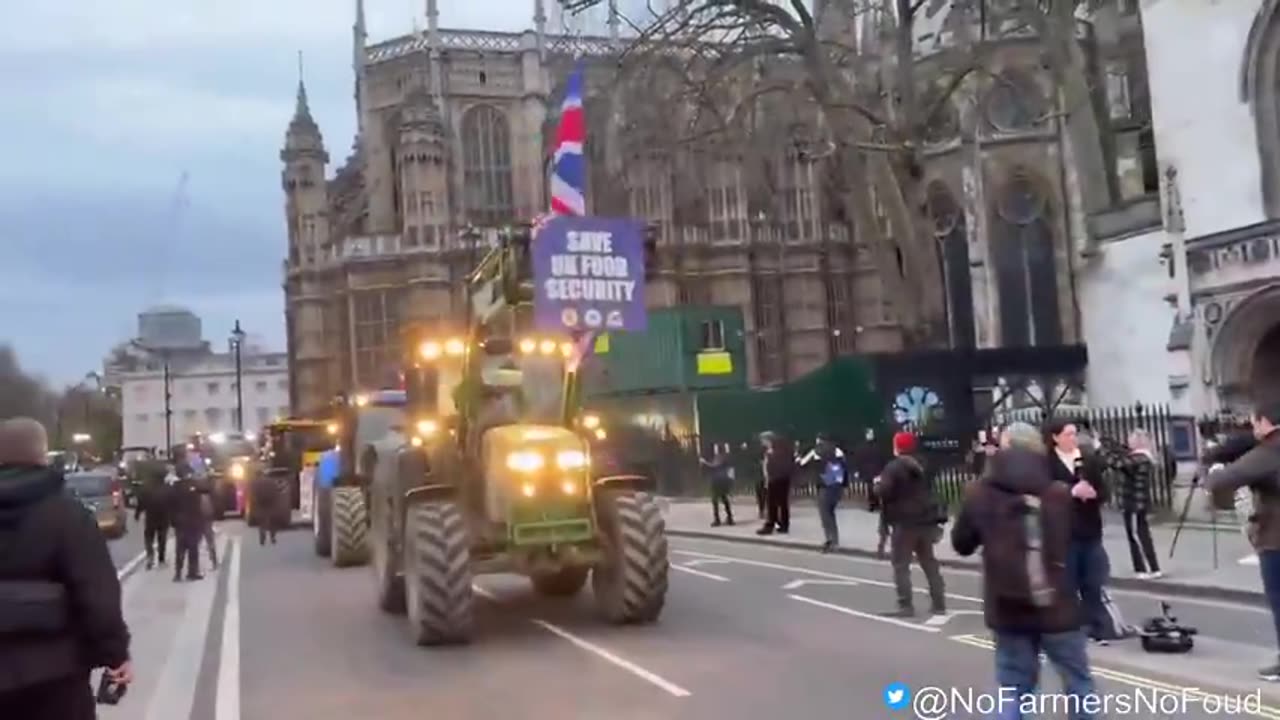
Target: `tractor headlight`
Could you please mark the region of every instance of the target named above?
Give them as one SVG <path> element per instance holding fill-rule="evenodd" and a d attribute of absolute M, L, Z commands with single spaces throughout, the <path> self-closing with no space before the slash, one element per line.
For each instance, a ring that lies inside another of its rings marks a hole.
<path fill-rule="evenodd" d="M 415 448 L 421 448 L 424 443 L 423 439 L 419 436 L 415 436 L 411 438 L 411 446 Z"/>
<path fill-rule="evenodd" d="M 561 490 L 566 495 L 573 495 L 577 494 L 579 488 L 579 484 L 571 480 L 565 479 L 561 484 Z"/>
<path fill-rule="evenodd" d="M 536 486 L 532 483 L 525 482 L 522 486 L 522 492 L 525 497 L 531 498 L 536 495 Z"/>
<path fill-rule="evenodd" d="M 433 420 L 425 419 L 417 422 L 416 426 L 417 434 L 423 437 L 429 437 L 438 431 L 438 424 Z"/>
<path fill-rule="evenodd" d="M 230 475 L 233 480 L 242 480 L 245 478 L 246 472 L 244 465 L 240 463 L 235 463 L 230 466 Z"/>
<path fill-rule="evenodd" d="M 508 455 L 506 462 L 507 467 L 511 470 L 524 473 L 532 473 L 542 469 L 545 464 L 545 460 L 541 454 L 531 451 L 518 451 Z"/>
<path fill-rule="evenodd" d="M 584 468 L 588 463 L 588 459 L 585 453 L 579 450 L 566 450 L 557 453 L 557 466 L 562 470 L 571 470 Z"/>

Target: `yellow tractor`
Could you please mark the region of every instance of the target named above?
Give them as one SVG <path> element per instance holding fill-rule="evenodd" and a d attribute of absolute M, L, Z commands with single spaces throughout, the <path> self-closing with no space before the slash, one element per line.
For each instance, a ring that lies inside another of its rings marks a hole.
<path fill-rule="evenodd" d="M 326 420 L 306 419 L 284 419 L 271 424 L 263 429 L 262 479 L 275 481 L 283 501 L 277 509 L 282 514 L 277 525 L 285 528 L 292 524 L 294 510 L 310 506 L 310 498 L 303 498 L 302 494 L 312 488 L 300 480 L 303 473 L 314 469 L 323 453 L 334 448 L 337 441 L 336 425 Z M 249 526 L 256 526 L 260 519 L 253 506 L 252 493 L 247 493 L 245 515 Z"/>

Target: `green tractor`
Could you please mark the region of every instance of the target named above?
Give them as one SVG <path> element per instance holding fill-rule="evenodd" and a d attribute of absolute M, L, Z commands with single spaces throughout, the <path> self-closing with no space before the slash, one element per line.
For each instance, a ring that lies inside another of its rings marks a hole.
<path fill-rule="evenodd" d="M 369 486 L 370 540 L 380 605 L 387 612 L 407 614 L 413 638 L 421 646 L 468 642 L 473 630 L 473 577 L 484 574 L 515 573 L 529 577 L 535 590 L 547 596 L 574 596 L 591 580 L 595 601 L 603 616 L 612 623 L 648 623 L 660 617 L 668 585 L 668 547 L 664 520 L 648 478 L 636 475 L 597 476 L 592 473 L 591 450 L 583 433 L 578 377 L 569 360 L 575 349 L 571 338 L 536 333 L 532 328 L 529 232 L 524 229 L 506 236 L 471 276 L 472 318 L 465 340 L 422 339 L 406 372 L 408 439 L 393 456 L 381 452 Z"/>

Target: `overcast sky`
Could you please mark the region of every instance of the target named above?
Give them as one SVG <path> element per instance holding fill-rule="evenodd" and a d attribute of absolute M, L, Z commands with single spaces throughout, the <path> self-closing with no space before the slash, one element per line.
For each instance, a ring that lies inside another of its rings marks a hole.
<path fill-rule="evenodd" d="M 0 86 L 5 90 L 0 126 L 0 340 L 14 343 L 25 366 L 58 383 L 73 382 L 99 367 L 108 348 L 136 334 L 136 313 L 160 301 L 188 306 L 203 317 L 206 339 L 221 345 L 235 318 L 274 349 L 285 347 L 280 264 L 286 250 L 278 153 L 294 103 L 298 50 L 302 51 L 311 106 L 335 162 L 347 156 L 354 129 L 350 43 L 354 0 L 53 0 L 8 3 L 0 32 Z M 439 0 L 443 26 L 518 31 L 531 26 L 533 0 Z M 425 0 L 366 0 L 371 42 L 403 34 L 425 23 Z M 189 175 L 186 210 L 174 217 L 175 192 L 183 172 Z"/>

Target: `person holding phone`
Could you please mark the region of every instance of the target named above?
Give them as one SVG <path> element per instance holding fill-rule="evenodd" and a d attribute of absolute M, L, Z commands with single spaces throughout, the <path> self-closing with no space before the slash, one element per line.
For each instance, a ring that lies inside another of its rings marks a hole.
<path fill-rule="evenodd" d="M 23 418 L 0 421 L 0 718 L 28 720 L 93 720 L 96 716 L 95 698 L 90 682 L 91 670 L 102 667 L 118 693 L 133 680 L 129 651 L 131 637 L 122 613 L 121 586 L 105 541 L 94 520 L 75 499 L 63 493 L 64 478 L 60 471 L 48 466 L 46 429 L 36 420 Z"/>
<path fill-rule="evenodd" d="M 1049 454 L 1050 472 L 1054 480 L 1068 485 L 1073 501 L 1071 544 L 1067 558 L 1068 578 L 1082 601 L 1085 623 L 1091 639 L 1100 644 L 1106 644 L 1103 593 L 1110 571 L 1109 560 L 1103 542 L 1103 522 L 1101 508 L 1109 500 L 1109 491 L 1102 476 L 1102 468 L 1097 458 L 1080 447 L 1077 425 L 1066 419 L 1053 419 L 1046 428 L 1052 450 Z"/>

